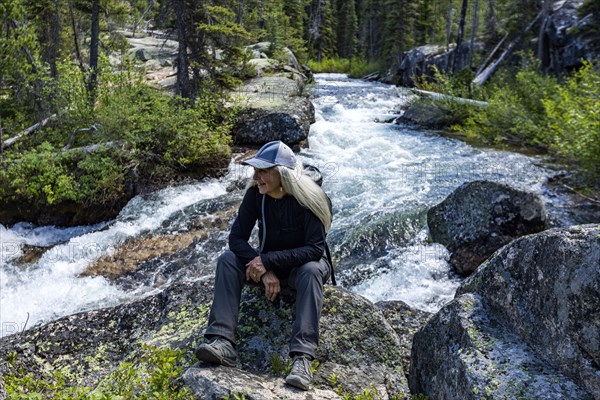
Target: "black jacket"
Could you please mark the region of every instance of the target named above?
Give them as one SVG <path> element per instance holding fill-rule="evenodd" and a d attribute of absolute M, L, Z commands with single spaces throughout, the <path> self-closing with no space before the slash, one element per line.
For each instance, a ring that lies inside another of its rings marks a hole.
<path fill-rule="evenodd" d="M 302 207 L 294 197 L 287 195 L 280 199 L 274 199 L 266 194 L 265 199 L 265 212 L 266 238 L 261 258 L 266 269 L 274 272 L 280 279 L 288 276 L 292 268 L 296 268 L 310 261 L 318 261 L 324 255 L 326 234 L 323 224 L 309 209 Z M 246 264 L 258 255 L 257 250 L 251 247 L 248 242 L 251 233 L 257 221 L 259 222 L 259 239 L 262 240 L 263 232 L 261 209 L 262 196 L 256 187 L 251 187 L 247 191 L 243 199 L 229 236 L 229 248 Z"/>

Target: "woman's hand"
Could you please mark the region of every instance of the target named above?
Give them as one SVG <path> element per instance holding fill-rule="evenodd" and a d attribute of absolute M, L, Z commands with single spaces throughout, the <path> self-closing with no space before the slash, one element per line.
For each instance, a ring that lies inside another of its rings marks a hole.
<path fill-rule="evenodd" d="M 260 256 L 257 256 L 246 265 L 246 279 L 255 283 L 261 282 L 261 278 L 268 272 L 262 263 Z"/>
<path fill-rule="evenodd" d="M 272 301 L 276 298 L 280 291 L 280 282 L 276 275 L 271 271 L 267 271 L 262 277 L 262 281 L 265 287 L 265 294 L 268 300 Z"/>

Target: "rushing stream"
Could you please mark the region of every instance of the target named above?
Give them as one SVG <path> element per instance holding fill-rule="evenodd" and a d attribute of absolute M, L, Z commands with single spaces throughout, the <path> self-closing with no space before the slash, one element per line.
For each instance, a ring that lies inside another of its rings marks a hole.
<path fill-rule="evenodd" d="M 397 299 L 427 311 L 435 311 L 452 298 L 460 279 L 451 272 L 447 262 L 449 255 L 443 246 L 427 242 L 426 211 L 465 181 L 485 179 L 508 183 L 516 187 L 542 193 L 542 187 L 551 172 L 540 166 L 537 159 L 518 154 L 471 147 L 465 143 L 386 122 L 391 120 L 406 100 L 401 91 L 393 86 L 348 79 L 338 74 L 320 74 L 313 91 L 317 122 L 311 127 L 310 148 L 299 153 L 302 160 L 320 168 L 324 176 L 323 187 L 333 200 L 334 222 L 328 239 L 338 266 L 338 279 L 342 285 L 374 301 Z M 242 197 L 241 183 L 252 171 L 232 162 L 229 174 L 223 179 L 206 181 L 198 184 L 165 189 L 150 196 L 134 198 L 114 221 L 89 227 L 59 228 L 18 224 L 8 229 L 0 225 L 0 317 L 2 337 L 17 332 L 26 327 L 83 310 L 113 305 L 134 299 L 157 290 L 156 280 L 126 285 L 99 277 L 79 277 L 84 270 L 102 256 L 113 252 L 122 243 L 135 237 L 187 231 L 190 216 L 205 215 L 221 210 L 221 204 L 235 205 Z M 213 260 L 226 246 L 226 228 L 194 242 L 188 255 L 177 260 L 165 259 L 150 265 L 154 270 L 147 273 L 156 275 L 158 268 L 165 277 L 163 285 L 178 279 L 196 279 L 212 274 Z M 20 261 L 27 246 L 50 248 L 39 259 L 30 263 Z"/>

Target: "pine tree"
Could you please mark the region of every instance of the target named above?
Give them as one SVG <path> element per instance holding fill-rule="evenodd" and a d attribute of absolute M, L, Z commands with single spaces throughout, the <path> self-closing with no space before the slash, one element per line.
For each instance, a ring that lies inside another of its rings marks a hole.
<path fill-rule="evenodd" d="M 380 8 L 376 7 L 379 0 L 357 0 L 356 5 L 358 25 L 357 31 L 358 41 L 358 54 L 362 57 L 368 60 L 372 60 L 378 57 L 381 51 L 375 51 L 381 49 L 380 40 L 381 36 L 380 35 L 382 25 L 380 22 L 381 19 L 379 14 Z"/>
<path fill-rule="evenodd" d="M 0 90 L 8 95 L 14 103 L 26 106 L 34 103 L 37 112 L 43 114 L 43 108 L 39 100 L 41 96 L 41 89 L 39 80 L 40 66 L 39 46 L 36 37 L 34 27 L 30 24 L 23 0 L 4 0 L 0 6 L 0 56 Z"/>
<path fill-rule="evenodd" d="M 306 44 L 307 30 L 307 16 L 306 9 L 310 1 L 311 0 L 286 0 L 284 3 L 284 10 L 285 14 L 288 18 L 289 24 L 285 40 L 286 46 L 290 48 L 301 62 L 306 62 L 308 58 L 308 52 Z"/>
<path fill-rule="evenodd" d="M 37 36 L 37 40 L 40 46 L 42 60 L 48 64 L 50 68 L 50 76 L 56 79 L 57 73 L 57 62 L 60 58 L 61 42 L 61 10 L 59 0 L 42 0 L 34 1 L 30 0 L 27 6 L 28 15 L 32 18 L 32 25 L 36 32 Z"/>
<path fill-rule="evenodd" d="M 415 33 L 415 45 L 422 45 L 430 43 L 433 38 L 435 26 L 434 3 L 429 0 L 419 0 L 417 3 L 415 19 L 415 25 L 414 29 Z"/>
<path fill-rule="evenodd" d="M 416 3 L 409 0 L 385 0 L 383 6 L 386 11 L 384 22 L 384 53 L 388 58 L 388 62 L 393 68 L 397 68 L 401 64 L 403 53 L 411 48 L 414 44 L 414 37 L 412 29 L 415 20 L 416 12 Z"/>
<path fill-rule="evenodd" d="M 456 46 L 453 52 L 452 57 L 452 72 L 456 74 L 462 65 L 464 53 L 462 43 L 463 45 L 464 32 L 465 28 L 467 11 L 468 5 L 468 0 L 462 0 L 461 12 L 460 17 L 457 35 Z"/>
<path fill-rule="evenodd" d="M 179 94 L 183 97 L 195 101 L 200 91 L 217 91 L 221 89 L 232 89 L 238 81 L 233 76 L 245 54 L 241 46 L 242 40 L 249 39 L 249 34 L 243 27 L 236 23 L 236 16 L 232 1 L 220 0 L 201 2 L 190 0 L 171 0 L 176 2 L 177 24 L 179 47 L 178 77 L 177 84 Z"/>
<path fill-rule="evenodd" d="M 338 0 L 338 10 L 337 15 L 338 19 L 337 28 L 337 45 L 338 55 L 342 58 L 350 59 L 355 55 L 357 38 L 358 24 L 354 0 Z"/>
<path fill-rule="evenodd" d="M 320 62 L 325 57 L 333 57 L 336 53 L 336 24 L 334 4 L 332 0 L 312 0 L 309 7 L 308 16 L 308 44 L 310 55 Z"/>

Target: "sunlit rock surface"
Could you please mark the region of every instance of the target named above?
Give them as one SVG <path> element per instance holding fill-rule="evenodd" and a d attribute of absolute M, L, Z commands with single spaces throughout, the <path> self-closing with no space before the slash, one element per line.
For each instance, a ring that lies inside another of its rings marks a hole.
<path fill-rule="evenodd" d="M 450 263 L 458 273 L 467 274 L 471 272 L 495 251 L 515 238 L 524 235 L 541 231 L 545 228 L 546 211 L 541 198 L 536 194 L 515 189 L 507 185 L 486 181 L 473 181 L 462 185 L 452 192 L 444 201 L 428 210 L 427 221 L 433 241 L 443 244 L 452 252 Z"/>
<path fill-rule="evenodd" d="M 410 381 L 411 390 L 425 393 L 432 398 L 457 399 L 513 399 L 517 398 L 556 399 L 600 399 L 600 225 L 585 225 L 551 230 L 518 239 L 499 251 L 459 288 L 456 298 L 433 317 L 422 330 L 415 334 L 411 360 Z"/>

